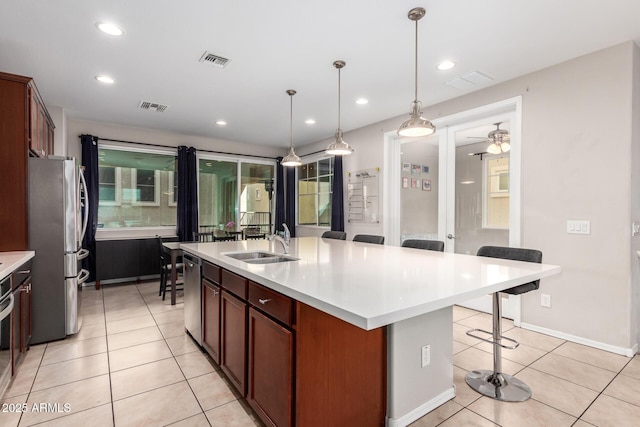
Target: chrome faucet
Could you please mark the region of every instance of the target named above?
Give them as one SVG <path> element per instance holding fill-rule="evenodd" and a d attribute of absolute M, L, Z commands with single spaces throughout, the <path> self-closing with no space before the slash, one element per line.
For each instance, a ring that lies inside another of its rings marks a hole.
<path fill-rule="evenodd" d="M 283 225 L 285 231 L 284 232 L 284 240 L 287 244 L 288 246 L 291 236 L 290 231 L 286 223 L 281 224 Z"/>
<path fill-rule="evenodd" d="M 289 243 L 283 238 L 277 235 L 273 234 L 273 235 L 266 236 L 268 240 L 271 241 L 275 240 L 281 243 L 283 247 L 284 251 L 285 254 L 289 254 Z"/>

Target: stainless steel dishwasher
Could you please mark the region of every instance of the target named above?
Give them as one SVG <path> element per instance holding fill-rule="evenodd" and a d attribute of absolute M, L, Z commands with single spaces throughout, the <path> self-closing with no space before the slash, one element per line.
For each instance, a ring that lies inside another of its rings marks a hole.
<path fill-rule="evenodd" d="M 187 331 L 199 345 L 202 345 L 201 308 L 201 278 L 202 260 L 194 255 L 185 252 L 183 256 L 184 270 L 184 308 L 185 328 Z"/>

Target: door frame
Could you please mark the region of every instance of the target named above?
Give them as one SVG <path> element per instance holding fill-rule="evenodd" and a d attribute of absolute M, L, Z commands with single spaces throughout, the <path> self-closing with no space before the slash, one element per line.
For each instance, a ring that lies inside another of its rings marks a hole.
<path fill-rule="evenodd" d="M 455 235 L 454 225 L 455 211 L 455 163 L 448 167 L 450 159 L 455 159 L 455 143 L 448 143 L 454 140 L 455 132 L 480 123 L 485 124 L 488 120 L 501 118 L 510 121 L 511 150 L 510 155 L 510 206 L 509 247 L 520 247 L 521 243 L 521 145 L 522 123 L 522 97 L 518 96 L 479 107 L 435 119 L 431 122 L 436 126 L 440 146 L 439 155 L 439 182 L 446 185 L 445 191 L 439 191 L 438 238 L 444 241 L 448 251 L 453 251 L 453 245 L 447 244 L 446 234 L 450 233 Z M 389 244 L 399 246 L 401 238 L 400 228 L 401 214 L 401 140 L 395 131 L 384 132 L 384 163 L 386 172 L 383 185 L 385 201 L 383 208 L 383 231 Z M 521 315 L 520 296 L 509 295 L 509 303 L 515 324 L 519 327 Z M 485 311 L 481 306 L 476 307 Z"/>

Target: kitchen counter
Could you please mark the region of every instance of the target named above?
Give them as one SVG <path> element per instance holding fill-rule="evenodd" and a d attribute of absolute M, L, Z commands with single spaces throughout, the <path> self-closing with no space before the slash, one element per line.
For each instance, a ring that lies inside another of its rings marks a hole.
<path fill-rule="evenodd" d="M 388 325 L 517 285 L 559 273 L 560 267 L 551 265 L 519 262 L 499 259 L 370 244 L 313 237 L 291 238 L 290 255 L 301 259 L 297 261 L 268 264 L 251 264 L 223 255 L 227 253 L 261 250 L 282 253 L 281 243 L 264 240 L 248 240 L 235 242 L 197 243 L 181 244 L 182 249 L 318 309 L 366 330 Z"/>
<path fill-rule="evenodd" d="M 267 264 L 253 264 L 231 258 L 225 254 L 250 251 L 283 252 L 282 245 L 277 241 L 251 240 L 234 242 L 194 243 L 181 244 L 181 249 L 216 265 L 283 294 L 303 304 L 354 325 L 369 334 L 384 328 L 386 362 L 382 362 L 386 371 L 386 426 L 391 427 L 406 426 L 456 396 L 453 383 L 452 306 L 457 303 L 559 273 L 558 266 L 346 241 L 308 237 L 291 239 L 290 255 L 300 260 Z M 348 401 L 351 383 L 347 382 L 332 396 L 322 396 L 337 405 Z M 324 343 L 317 349 L 324 352 L 316 367 L 324 366 L 327 359 L 332 361 L 331 346 Z M 355 344 L 341 343 L 339 349 L 347 354 L 359 354 L 362 350 Z M 298 344 L 305 337 L 296 329 Z M 341 372 L 348 379 L 352 372 Z M 423 363 L 425 347 L 428 361 Z M 333 373 L 329 370 L 322 375 L 329 376 Z M 376 376 L 372 371 L 366 375 Z"/>
<path fill-rule="evenodd" d="M 0 252 L 0 280 L 6 277 L 10 274 L 17 268 L 21 266 L 22 264 L 35 256 L 35 251 L 15 251 L 13 252 Z"/>

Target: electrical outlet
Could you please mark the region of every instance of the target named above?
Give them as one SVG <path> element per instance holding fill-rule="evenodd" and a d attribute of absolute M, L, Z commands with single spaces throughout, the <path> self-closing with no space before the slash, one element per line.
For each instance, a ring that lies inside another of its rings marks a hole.
<path fill-rule="evenodd" d="M 430 345 L 426 345 L 421 347 L 421 361 L 422 359 L 421 365 L 423 368 L 429 365 L 430 363 Z"/>
<path fill-rule="evenodd" d="M 551 306 L 551 296 L 547 294 L 541 294 L 541 306 L 544 307 L 550 308 Z"/>

